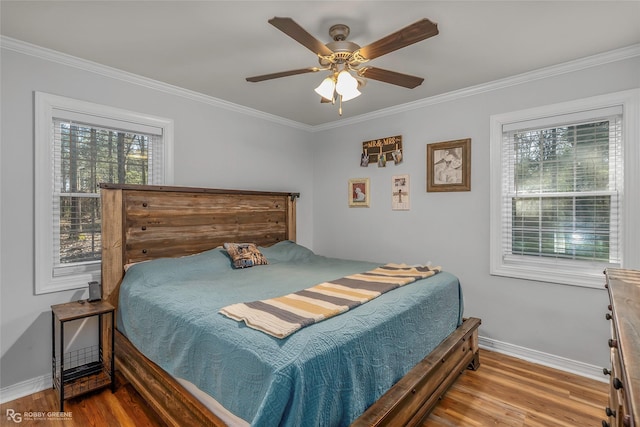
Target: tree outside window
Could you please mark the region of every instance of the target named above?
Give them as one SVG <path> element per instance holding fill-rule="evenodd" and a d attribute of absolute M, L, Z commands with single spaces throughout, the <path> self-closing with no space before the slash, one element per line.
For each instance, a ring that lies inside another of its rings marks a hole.
<path fill-rule="evenodd" d="M 612 203 L 616 203 L 615 186 L 615 174 L 610 169 L 609 120 L 592 123 L 517 132 L 513 136 L 515 163 L 512 204 L 512 253 L 521 255 L 604 261 L 609 262 L 614 254 L 610 251 Z"/>
<path fill-rule="evenodd" d="M 54 120 L 56 134 L 59 139 L 59 154 L 56 158 L 59 163 L 54 170 L 59 171 L 54 196 L 54 205 L 57 204 L 59 215 L 53 221 L 58 223 L 59 237 L 59 247 L 59 258 L 53 262 L 58 266 L 69 264 L 99 261 L 101 254 L 100 232 L 101 228 L 99 188 L 99 183 L 148 184 L 149 153 L 154 136 L 108 129 L 97 128 L 90 125 L 73 123 L 68 121 Z"/>

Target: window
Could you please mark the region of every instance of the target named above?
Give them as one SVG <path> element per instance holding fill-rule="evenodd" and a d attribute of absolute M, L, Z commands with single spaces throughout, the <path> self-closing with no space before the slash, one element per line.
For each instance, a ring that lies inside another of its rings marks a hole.
<path fill-rule="evenodd" d="M 602 286 L 602 269 L 608 267 L 621 267 L 625 257 L 637 257 L 637 244 L 625 241 L 636 228 L 624 206 L 637 204 L 638 183 L 629 180 L 624 174 L 633 174 L 626 165 L 631 165 L 633 152 L 638 152 L 628 141 L 633 141 L 632 133 L 637 127 L 637 117 L 632 113 L 637 103 L 637 90 L 546 107 L 495 116 L 491 117 L 491 191 L 491 274 L 584 286 Z"/>
<path fill-rule="evenodd" d="M 588 112 L 596 118 L 580 124 L 568 124 L 504 132 L 504 149 L 507 174 L 503 183 L 505 206 L 503 213 L 505 225 L 504 232 L 506 240 L 504 244 L 509 253 L 518 255 L 604 262 L 619 265 L 618 248 L 618 214 L 620 181 L 622 176 L 620 123 L 621 108 L 608 118 L 605 112 Z"/>
<path fill-rule="evenodd" d="M 36 93 L 36 293 L 41 293 L 85 287 L 90 280 L 100 280 L 101 236 L 101 210 L 98 184 L 103 182 L 129 184 L 167 184 L 171 177 L 171 160 L 172 122 L 168 120 L 42 93 Z"/>

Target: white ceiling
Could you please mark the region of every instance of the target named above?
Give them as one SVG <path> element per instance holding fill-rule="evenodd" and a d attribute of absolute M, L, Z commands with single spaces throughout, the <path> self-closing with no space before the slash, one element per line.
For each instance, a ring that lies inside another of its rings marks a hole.
<path fill-rule="evenodd" d="M 345 104 L 343 118 L 351 117 L 616 49 L 640 43 L 640 1 L 288 1 L 19 1 L 1 0 L 0 7 L 2 35 L 75 56 L 309 125 L 317 125 L 339 120 L 337 107 L 321 103 L 313 90 L 324 77 L 324 73 L 311 73 L 256 83 L 245 82 L 245 77 L 319 65 L 314 54 L 269 24 L 267 20 L 275 16 L 290 17 L 322 42 L 329 42 L 328 28 L 333 24 L 344 23 L 352 28 L 348 40 L 364 46 L 424 17 L 438 23 L 439 35 L 371 61 L 370 65 L 426 78 L 420 87 L 409 89 L 372 80 L 362 89 L 363 95 Z"/>

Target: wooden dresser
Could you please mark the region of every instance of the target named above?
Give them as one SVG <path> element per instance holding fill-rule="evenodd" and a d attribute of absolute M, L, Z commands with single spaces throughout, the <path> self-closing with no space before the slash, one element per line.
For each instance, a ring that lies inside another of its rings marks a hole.
<path fill-rule="evenodd" d="M 609 341 L 611 360 L 611 369 L 605 369 L 604 373 L 610 375 L 609 406 L 605 409 L 608 419 L 602 422 L 603 427 L 636 427 L 640 426 L 640 275 L 640 271 L 610 268 L 605 270 L 606 284 L 610 300 L 609 311 L 606 316 L 611 322 L 612 337 Z"/>

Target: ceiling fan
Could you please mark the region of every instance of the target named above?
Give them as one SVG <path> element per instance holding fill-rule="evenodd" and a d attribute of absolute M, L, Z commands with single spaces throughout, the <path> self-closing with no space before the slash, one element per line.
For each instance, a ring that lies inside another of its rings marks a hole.
<path fill-rule="evenodd" d="M 245 78 L 249 82 L 257 82 L 300 74 L 329 70 L 329 74 L 315 90 L 321 97 L 322 102 L 339 103 L 339 114 L 342 115 L 342 102 L 355 98 L 361 94 L 358 88 L 364 86 L 367 78 L 408 88 L 415 88 L 423 82 L 423 78 L 366 65 L 369 61 L 386 54 L 434 36 L 438 34 L 438 25 L 425 18 L 380 39 L 364 47 L 346 40 L 350 32 L 349 26 L 342 24 L 333 25 L 328 31 L 333 41 L 325 44 L 318 40 L 289 17 L 275 17 L 267 21 L 272 25 L 316 54 L 320 65 L 319 67 L 310 67 Z"/>

